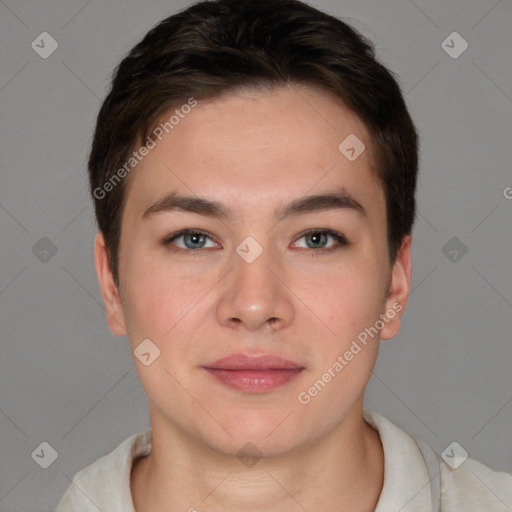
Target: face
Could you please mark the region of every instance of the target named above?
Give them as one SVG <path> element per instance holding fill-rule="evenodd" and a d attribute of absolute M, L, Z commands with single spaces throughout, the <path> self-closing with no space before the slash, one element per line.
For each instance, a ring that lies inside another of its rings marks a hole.
<path fill-rule="evenodd" d="M 146 366 L 134 354 L 134 363 L 150 402 L 152 422 L 176 430 L 221 452 L 233 454 L 250 441 L 264 454 L 279 454 L 310 444 L 336 429 L 361 400 L 377 356 L 379 339 L 395 337 L 407 299 L 410 279 L 410 237 L 406 239 L 393 267 L 388 261 L 385 196 L 372 168 L 371 139 L 362 122 L 333 97 L 302 85 L 268 91 L 239 92 L 211 101 L 198 102 L 142 160 L 129 177 L 119 253 L 120 289 L 114 287 L 101 234 L 96 239 L 96 266 L 109 317 L 110 330 L 121 336 L 128 334 L 132 351 L 144 346 Z M 338 147 L 350 134 L 366 146 L 358 158 L 354 143 Z M 237 357 L 215 363 L 231 355 Z"/>

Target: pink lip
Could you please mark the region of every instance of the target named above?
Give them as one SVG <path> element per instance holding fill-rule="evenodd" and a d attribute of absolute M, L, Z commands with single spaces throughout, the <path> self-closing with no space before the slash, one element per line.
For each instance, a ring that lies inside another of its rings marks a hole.
<path fill-rule="evenodd" d="M 255 393 L 261 393 L 269 391 L 285 384 L 302 372 L 305 368 L 298 364 L 275 355 L 250 356 L 243 354 L 235 354 L 201 366 L 209 373 L 222 383 L 234 389 Z"/>
<path fill-rule="evenodd" d="M 272 354 L 265 354 L 257 356 L 244 354 L 240 353 L 241 354 L 234 354 L 220 359 L 214 362 L 203 365 L 203 368 L 229 370 L 291 370 L 302 369 L 304 367 L 294 362 Z"/>

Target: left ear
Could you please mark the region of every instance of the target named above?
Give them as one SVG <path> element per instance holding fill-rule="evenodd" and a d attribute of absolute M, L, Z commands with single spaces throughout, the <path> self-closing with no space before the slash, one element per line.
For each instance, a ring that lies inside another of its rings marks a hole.
<path fill-rule="evenodd" d="M 380 338 L 386 340 L 394 338 L 399 333 L 400 329 L 401 317 L 405 311 L 410 291 L 410 287 L 412 271 L 411 253 L 412 235 L 406 235 L 398 252 L 397 257 L 392 269 L 388 293 L 385 303 L 384 320 L 384 326 L 381 331 Z"/>

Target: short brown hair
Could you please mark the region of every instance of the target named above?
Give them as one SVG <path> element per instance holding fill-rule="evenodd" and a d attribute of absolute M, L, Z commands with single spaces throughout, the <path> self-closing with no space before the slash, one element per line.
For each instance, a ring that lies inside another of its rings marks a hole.
<path fill-rule="evenodd" d="M 119 285 L 118 258 L 122 214 L 125 202 L 126 178 L 107 188 L 116 173 L 126 162 L 137 143 L 145 141 L 159 118 L 168 110 L 186 103 L 191 97 L 198 99 L 214 98 L 234 90 L 247 87 L 270 87 L 288 84 L 302 84 L 333 93 L 364 122 L 372 137 L 375 168 L 386 197 L 388 250 L 390 262 L 394 262 L 404 237 L 412 231 L 416 211 L 415 194 L 418 165 L 418 136 L 394 75 L 376 60 L 373 44 L 346 23 L 297 0 L 216 0 L 199 2 L 159 23 L 132 49 L 115 70 L 111 88 L 99 112 L 88 164 L 91 194 L 93 198 L 98 225 L 105 238 L 114 279 Z"/>

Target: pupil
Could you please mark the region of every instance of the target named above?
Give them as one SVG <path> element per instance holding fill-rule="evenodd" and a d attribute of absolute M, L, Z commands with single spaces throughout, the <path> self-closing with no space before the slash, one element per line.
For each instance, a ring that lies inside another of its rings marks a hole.
<path fill-rule="evenodd" d="M 192 240 L 192 245 L 200 243 L 200 239 L 204 237 L 204 235 L 196 234 L 188 234 L 190 235 L 186 235 Z M 190 244 L 186 243 L 187 247 L 192 248 L 198 248 L 196 247 L 190 247 Z M 184 239 L 187 240 L 187 238 Z"/>
<path fill-rule="evenodd" d="M 312 240 L 313 240 L 313 244 L 317 244 L 319 243 L 319 239 L 321 236 L 321 240 L 325 242 L 326 234 L 324 233 L 320 233 L 322 234 L 315 234 L 309 235 Z"/>

